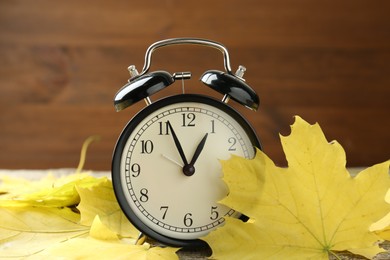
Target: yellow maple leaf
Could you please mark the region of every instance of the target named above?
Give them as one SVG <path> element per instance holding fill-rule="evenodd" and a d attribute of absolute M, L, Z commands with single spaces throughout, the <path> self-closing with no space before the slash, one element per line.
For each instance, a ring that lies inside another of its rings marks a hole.
<path fill-rule="evenodd" d="M 387 215 L 378 221 L 374 223 L 370 226 L 370 230 L 378 234 L 381 238 L 385 240 L 390 241 L 390 211 Z M 386 195 L 385 200 L 389 203 L 390 203 L 390 188 Z"/>
<path fill-rule="evenodd" d="M 9 207 L 0 206 L 0 258 L 12 258 L 35 259 L 50 258 L 75 259 L 177 259 L 176 248 L 166 248 L 152 247 L 148 244 L 135 245 L 136 238 L 139 233 L 130 223 L 123 214 L 115 198 L 111 181 L 106 178 L 96 178 L 89 176 L 97 181 L 88 178 L 87 182 L 78 182 L 70 181 L 57 188 L 65 187 L 68 195 L 70 184 L 75 193 L 79 192 L 81 201 L 79 205 L 80 213 L 71 208 L 65 207 L 55 207 L 52 199 L 46 195 L 37 197 L 44 199 L 48 199 L 50 203 L 44 201 L 37 206 L 35 200 L 23 200 L 23 203 L 17 203 Z M 42 192 L 38 189 L 33 191 L 34 197 L 38 194 L 46 194 L 46 185 Z M 23 198 L 32 197 L 27 194 L 23 194 Z M 28 185 L 29 182 L 18 180 L 19 181 Z M 69 175 L 69 180 L 73 179 L 72 175 Z M 48 208 L 48 204 L 53 205 Z"/>
<path fill-rule="evenodd" d="M 390 186 L 390 179 L 388 174 L 390 161 L 376 165 L 361 172 L 353 179 L 347 170 L 345 152 L 337 142 L 328 142 L 318 124 L 311 125 L 297 116 L 289 136 L 280 138 L 288 163 L 288 168 L 277 167 L 262 151 L 258 150 L 254 159 L 249 160 L 235 156 L 222 163 L 225 181 L 231 193 L 220 202 L 250 217 L 249 221 L 245 223 L 233 218 L 227 218 L 225 226 L 216 230 L 204 238 L 213 250 L 213 259 L 328 259 L 329 255 L 337 256 L 337 252 L 346 250 L 370 258 L 382 251 L 376 244 L 381 239 L 369 229 L 370 225 L 384 216 L 390 211 L 390 204 L 386 203 L 384 197 Z"/>
<path fill-rule="evenodd" d="M 0 258 L 7 258 L 26 257 L 37 253 L 43 250 L 53 244 L 62 242 L 70 239 L 88 234 L 89 227 L 78 224 L 79 219 L 79 215 L 68 208 L 24 207 L 9 207 L 11 208 L 0 207 Z"/>
<path fill-rule="evenodd" d="M 5 176 L 1 177 L 2 183 L 2 190 L 5 194 L 0 197 L 0 206 L 7 207 L 39 206 L 42 207 L 62 207 L 73 206 L 79 203 L 80 198 L 75 188 L 76 186 L 88 188 L 97 185 L 101 182 L 105 181 L 104 178 L 97 178 L 84 173 L 72 174 L 58 178 L 54 178 L 51 174 L 42 179 L 33 181 L 20 178 L 13 178 Z"/>
<path fill-rule="evenodd" d="M 86 225 L 91 225 L 94 220 L 96 215 L 98 215 L 102 222 L 112 230 L 122 237 L 131 237 L 135 238 L 138 237 L 139 231 L 131 224 L 122 211 L 116 199 L 112 186 L 112 182 L 107 179 L 106 180 L 92 187 L 77 186 L 76 188 L 80 197 L 80 202 L 77 208 L 80 211 L 81 217 L 80 223 Z"/>
<path fill-rule="evenodd" d="M 148 244 L 134 245 L 136 239 L 131 239 L 127 237 L 137 237 L 139 232 L 133 227 L 123 214 L 115 198 L 111 181 L 106 178 L 97 178 L 81 172 L 82 167 L 85 160 L 86 147 L 93 139 L 89 138 L 83 147 L 79 166 L 75 173 L 59 178 L 50 175 L 38 180 L 29 180 L 22 178 L 14 178 L 6 176 L 1 176 L 0 197 L 0 258 L 12 258 L 35 259 L 51 258 L 68 259 L 179 259 L 176 254 L 177 248 L 168 248 L 152 247 Z M 78 205 L 79 212 L 73 207 Z"/>
<path fill-rule="evenodd" d="M 177 248 L 169 248 L 151 247 L 150 244 L 137 245 L 125 244 L 117 242 L 110 242 L 89 238 L 76 238 L 53 246 L 42 252 L 27 259 L 42 259 L 46 258 L 71 259 L 110 259 L 115 260 L 119 259 L 144 260 L 152 260 L 163 259 L 170 260 L 179 259 L 176 254 Z"/>
<path fill-rule="evenodd" d="M 96 216 L 93 221 L 88 237 L 83 237 L 70 239 L 61 243 L 55 243 L 38 253 L 30 256 L 28 259 L 61 258 L 59 259 L 135 259 L 133 260 L 142 259 L 179 259 L 176 254 L 177 248 L 167 248 L 151 247 L 150 244 L 136 245 L 134 244 L 135 240 L 127 240 L 119 239 L 117 235 L 100 221 L 100 217 Z"/>
<path fill-rule="evenodd" d="M 87 147 L 93 142 L 100 139 L 100 137 L 95 135 L 87 138 L 82 145 L 79 164 L 74 174 L 70 174 L 57 178 L 51 174 L 49 174 L 43 178 L 36 180 L 28 180 L 24 178 L 19 178 L 7 176 L 0 176 L 0 206 L 5 207 L 22 207 L 26 206 L 53 207 L 61 207 L 74 206 L 79 203 L 80 199 L 78 194 L 75 189 L 76 185 L 80 187 L 90 187 L 95 185 L 104 180 L 93 177 L 82 171 L 86 158 Z"/>
<path fill-rule="evenodd" d="M 112 241 L 119 241 L 119 239 L 118 234 L 110 229 L 105 225 L 101 222 L 100 217 L 96 215 L 91 226 L 91 228 L 89 232 L 90 237 L 101 240 Z M 134 245 L 136 243 L 136 239 L 132 239 Z"/>

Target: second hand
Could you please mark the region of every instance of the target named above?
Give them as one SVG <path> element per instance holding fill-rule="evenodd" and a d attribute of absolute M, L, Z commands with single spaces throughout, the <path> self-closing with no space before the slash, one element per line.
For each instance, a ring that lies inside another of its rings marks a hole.
<path fill-rule="evenodd" d="M 181 168 L 183 168 L 183 165 L 182 165 L 173 159 L 164 154 L 161 154 L 162 157 L 166 159 L 175 164 Z"/>

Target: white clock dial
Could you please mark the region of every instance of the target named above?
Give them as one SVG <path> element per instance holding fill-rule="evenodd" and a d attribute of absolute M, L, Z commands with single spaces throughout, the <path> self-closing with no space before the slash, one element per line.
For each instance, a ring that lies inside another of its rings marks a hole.
<path fill-rule="evenodd" d="M 163 236 L 180 240 L 193 240 L 205 235 L 224 222 L 224 216 L 239 216 L 235 211 L 216 202 L 228 194 L 227 186 L 221 181 L 222 173 L 220 160 L 226 160 L 233 154 L 249 158 L 254 157 L 254 146 L 258 145 L 257 138 L 245 121 L 224 104 L 206 97 L 185 94 L 181 98 L 168 99 L 154 109 L 150 109 L 137 115 L 125 129 L 117 145 L 120 152 L 113 154 L 117 159 L 118 167 L 114 167 L 118 173 L 119 177 L 112 180 L 120 185 L 120 201 L 123 209 L 136 226 L 140 222 L 149 229 Z"/>

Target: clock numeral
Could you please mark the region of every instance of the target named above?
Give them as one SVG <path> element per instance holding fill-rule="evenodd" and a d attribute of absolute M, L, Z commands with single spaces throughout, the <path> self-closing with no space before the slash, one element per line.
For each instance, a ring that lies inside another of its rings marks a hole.
<path fill-rule="evenodd" d="M 228 150 L 229 151 L 236 151 L 236 147 L 235 146 L 237 142 L 237 139 L 233 137 L 230 137 L 228 140 L 228 144 L 229 142 L 230 146 Z"/>
<path fill-rule="evenodd" d="M 140 165 L 138 163 L 134 163 L 133 165 L 132 163 L 131 170 L 132 174 L 133 172 L 132 176 L 134 177 L 138 177 L 140 175 L 141 169 Z"/>
<path fill-rule="evenodd" d="M 168 206 L 161 206 L 160 208 L 160 212 L 161 210 L 163 213 L 162 219 L 164 220 L 168 211 L 169 206 L 168 208 Z"/>
<path fill-rule="evenodd" d="M 219 215 L 219 212 L 217 210 L 218 207 L 216 206 L 212 206 L 211 209 L 211 213 L 210 218 L 211 220 L 215 220 L 218 219 Z"/>
<path fill-rule="evenodd" d="M 141 194 L 140 198 L 139 198 L 141 202 L 147 202 L 149 198 L 148 195 L 148 190 L 145 188 L 144 188 L 140 190 L 140 194 Z"/>
<path fill-rule="evenodd" d="M 154 146 L 153 142 L 150 140 L 141 140 L 141 154 L 151 154 L 153 152 Z"/>
<path fill-rule="evenodd" d="M 211 120 L 211 132 L 209 133 L 215 133 L 215 120 Z"/>
<path fill-rule="evenodd" d="M 164 122 L 159 122 L 159 135 L 170 135 L 169 126 L 170 122 L 168 121 Z"/>
<path fill-rule="evenodd" d="M 192 214 L 193 213 L 187 213 L 186 215 L 185 213 L 184 220 L 184 225 L 187 227 L 191 227 L 193 223 Z"/>
<path fill-rule="evenodd" d="M 197 116 L 193 113 L 182 113 L 182 126 L 185 127 L 194 127 L 195 125 L 194 121 L 196 117 Z"/>

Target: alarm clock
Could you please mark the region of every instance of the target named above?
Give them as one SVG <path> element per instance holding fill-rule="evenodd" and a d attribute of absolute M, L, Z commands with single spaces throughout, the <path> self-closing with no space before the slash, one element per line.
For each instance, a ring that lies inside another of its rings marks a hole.
<path fill-rule="evenodd" d="M 219 161 L 229 159 L 233 154 L 250 159 L 255 156 L 256 147 L 260 148 L 260 142 L 254 130 L 244 117 L 227 104 L 231 99 L 252 110 L 258 110 L 259 99 L 255 91 L 246 84 L 243 78 L 245 67 L 241 66 L 232 74 L 228 50 L 222 44 L 205 39 L 189 38 L 177 38 L 159 41 L 153 44 L 146 50 L 144 66 L 140 74 L 133 65 L 128 67 L 131 78 L 116 94 L 114 100 L 115 109 L 119 111 L 141 100 L 145 100 L 146 106 L 133 117 L 124 128 L 118 139 L 113 153 L 112 166 L 112 181 L 117 200 L 123 212 L 136 228 L 147 237 L 167 245 L 181 247 L 196 247 L 205 244 L 200 238 L 224 224 L 224 218 L 228 216 L 244 218 L 239 212 L 217 203 L 230 192 L 221 180 L 223 170 Z M 186 80 L 191 78 L 191 72 L 176 72 L 172 74 L 165 71 L 148 72 L 150 67 L 152 54 L 156 49 L 166 46 L 184 44 L 199 45 L 214 48 L 222 52 L 225 71 L 208 70 L 199 78 L 205 85 L 222 94 L 221 100 L 205 95 L 181 93 L 152 102 L 150 96 L 172 84 L 177 80 Z"/>

